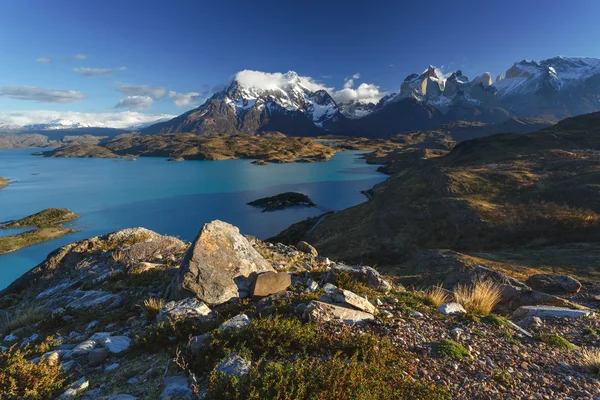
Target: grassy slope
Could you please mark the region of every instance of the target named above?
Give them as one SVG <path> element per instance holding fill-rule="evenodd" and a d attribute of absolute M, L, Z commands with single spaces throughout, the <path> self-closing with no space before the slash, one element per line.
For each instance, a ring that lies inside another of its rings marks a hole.
<path fill-rule="evenodd" d="M 27 217 L 7 223 L 1 226 L 0 229 L 24 228 L 31 227 L 45 227 L 52 226 L 78 218 L 79 216 L 65 208 L 49 208 Z"/>
<path fill-rule="evenodd" d="M 597 248 L 600 237 L 600 148 L 600 114 L 592 114 L 563 121 L 538 133 L 528 134 L 504 134 L 461 142 L 448 155 L 423 160 L 401 159 L 396 173 L 373 190 L 374 197 L 371 201 L 329 216 L 315 228 L 307 238 L 304 230 L 294 226 L 277 237 L 293 244 L 302 238 L 316 246 L 323 254 L 350 262 L 377 265 L 393 269 L 401 267 L 416 254 L 425 249 L 447 248 L 462 252 L 485 254 L 490 258 L 511 261 L 507 254 L 516 254 L 530 248 L 542 249 L 553 254 L 572 254 L 561 249 L 574 243 L 587 243 L 587 247 Z M 562 262 L 554 260 L 565 271 L 579 270 L 580 261 L 571 258 Z M 591 269 L 600 267 L 600 256 L 586 262 Z M 542 268 L 542 261 L 527 263 Z"/>

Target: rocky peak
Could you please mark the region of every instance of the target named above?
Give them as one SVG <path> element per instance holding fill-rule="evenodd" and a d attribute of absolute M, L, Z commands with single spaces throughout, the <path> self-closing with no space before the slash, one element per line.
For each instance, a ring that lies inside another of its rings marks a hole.
<path fill-rule="evenodd" d="M 492 85 L 493 81 L 491 76 L 489 72 L 486 72 L 472 80 L 473 84 L 477 84 L 481 83 L 485 86 L 489 86 Z"/>

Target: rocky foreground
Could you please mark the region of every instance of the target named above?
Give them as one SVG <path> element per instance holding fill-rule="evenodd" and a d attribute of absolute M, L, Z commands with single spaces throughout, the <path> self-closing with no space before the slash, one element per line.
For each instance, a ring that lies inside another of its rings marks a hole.
<path fill-rule="evenodd" d="M 475 286 L 485 278 L 501 291 L 493 314 L 453 301 L 452 294 L 439 287 L 424 291 L 411 291 L 367 266 L 348 266 L 318 255 L 315 249 L 304 241 L 295 247 L 263 242 L 240 234 L 234 226 L 218 221 L 205 225 L 192 245 L 139 227 L 77 242 L 56 250 L 43 262 L 0 293 L 0 314 L 3 332 L 0 362 L 0 391 L 5 399 L 39 399 L 68 398 L 126 400 L 139 399 L 493 399 L 600 399 L 598 359 L 595 370 L 589 355 L 600 348 L 600 322 L 593 310 L 578 303 L 581 284 L 573 278 L 549 275 L 535 278 L 525 284 L 503 274 L 480 267 L 461 272 L 455 281 Z M 566 307 L 536 306 L 540 298 Z M 568 299 L 539 291 L 562 292 Z"/>

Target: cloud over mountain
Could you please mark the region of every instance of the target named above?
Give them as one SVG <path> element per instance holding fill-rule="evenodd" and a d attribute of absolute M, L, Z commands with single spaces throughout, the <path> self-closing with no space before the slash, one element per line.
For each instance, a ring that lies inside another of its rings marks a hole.
<path fill-rule="evenodd" d="M 147 110 L 151 108 L 153 104 L 154 100 L 151 96 L 127 96 L 119 101 L 115 106 L 116 109 L 121 108 L 129 109 L 134 110 Z"/>
<path fill-rule="evenodd" d="M 31 86 L 0 86 L 0 96 L 21 100 L 26 100 L 49 103 L 67 103 L 80 101 L 86 98 L 86 95 L 80 92 L 69 90 L 49 89 Z"/>
<path fill-rule="evenodd" d="M 0 111 L 0 123 L 11 125 L 23 126 L 37 124 L 54 124 L 63 121 L 74 121 L 96 127 L 107 127 L 123 129 L 133 126 L 147 124 L 160 120 L 169 119 L 176 116 L 168 114 L 143 114 L 138 112 L 126 111 L 122 112 L 100 113 L 65 112 L 45 110 L 25 110 L 23 111 Z"/>
<path fill-rule="evenodd" d="M 181 108 L 197 106 L 200 102 L 204 100 L 205 98 L 204 94 L 197 92 L 182 93 L 178 93 L 174 91 L 169 91 L 169 98 L 173 101 L 176 106 Z"/>

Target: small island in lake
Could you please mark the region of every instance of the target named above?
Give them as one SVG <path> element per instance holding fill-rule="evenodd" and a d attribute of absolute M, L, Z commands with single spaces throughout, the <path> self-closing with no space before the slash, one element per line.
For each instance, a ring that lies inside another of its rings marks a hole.
<path fill-rule="evenodd" d="M 13 235 L 0 237 L 0 254 L 3 254 L 19 250 L 25 247 L 61 237 L 76 232 L 77 230 L 65 227 L 61 224 L 78 218 L 80 216 L 65 208 L 50 208 L 24 218 L 4 223 L 0 225 L 1 230 L 11 229 L 32 228 L 36 228 L 29 231 L 23 232 Z"/>
<path fill-rule="evenodd" d="M 293 206 L 300 206 L 313 207 L 317 205 L 305 194 L 293 192 L 286 192 L 277 195 L 258 199 L 246 204 L 263 208 L 262 212 L 269 211 L 281 210 Z"/>
<path fill-rule="evenodd" d="M 7 184 L 11 183 L 6 179 L 0 176 L 0 189 L 4 188 L 5 187 L 9 185 Z"/>

